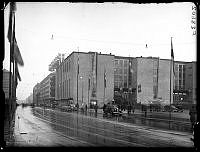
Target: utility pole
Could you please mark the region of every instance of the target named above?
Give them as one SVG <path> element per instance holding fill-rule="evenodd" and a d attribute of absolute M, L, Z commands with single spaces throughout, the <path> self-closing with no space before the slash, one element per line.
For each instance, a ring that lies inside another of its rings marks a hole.
<path fill-rule="evenodd" d="M 78 85 L 79 71 L 79 48 L 78 46 L 78 51 L 77 64 L 77 107 L 78 105 Z"/>
<path fill-rule="evenodd" d="M 89 96 L 90 84 L 90 78 L 88 78 L 88 108 L 89 106 Z"/>

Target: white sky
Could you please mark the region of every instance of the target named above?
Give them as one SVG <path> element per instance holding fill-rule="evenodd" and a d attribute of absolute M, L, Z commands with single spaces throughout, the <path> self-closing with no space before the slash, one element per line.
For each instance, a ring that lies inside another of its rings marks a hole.
<path fill-rule="evenodd" d="M 86 52 L 91 51 L 95 51 L 105 53 L 110 53 L 121 56 L 130 56 L 134 57 L 143 56 L 153 56 L 166 59 L 170 59 L 171 54 L 171 42 L 170 38 L 173 37 L 173 47 L 175 60 L 182 61 L 196 61 L 196 36 L 193 35 L 192 25 L 192 7 L 196 6 L 192 3 L 146 4 L 114 3 L 64 3 L 58 2 L 54 3 L 34 2 L 17 2 L 16 21 L 16 37 L 24 62 L 24 67 L 19 67 L 19 71 L 22 79 L 22 81 L 18 83 L 17 92 L 17 98 L 22 100 L 29 96 L 32 91 L 35 84 L 39 82 L 49 74 L 48 67 L 50 63 L 58 53 L 65 53 L 67 57 L 72 51 L 77 51 L 78 46 L 80 51 Z M 9 4 L 5 9 L 5 57 L 3 65 L 5 69 L 9 70 L 9 43 L 7 37 L 9 13 Z M 51 40 L 51 35 L 53 34 L 54 38 L 55 39 Z M 147 43 L 148 48 L 145 48 Z"/>

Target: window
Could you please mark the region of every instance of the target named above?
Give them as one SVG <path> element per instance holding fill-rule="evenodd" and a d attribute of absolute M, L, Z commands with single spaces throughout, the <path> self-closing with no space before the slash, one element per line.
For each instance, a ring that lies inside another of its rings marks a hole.
<path fill-rule="evenodd" d="M 67 69 L 66 67 L 68 73 L 68 63 L 67 61 L 67 67 L 66 65 Z"/>
<path fill-rule="evenodd" d="M 128 73 L 128 69 L 124 69 L 124 74 L 127 74 Z"/>
<path fill-rule="evenodd" d="M 124 60 L 124 67 L 127 67 L 128 65 L 128 61 L 126 60 Z"/>
<path fill-rule="evenodd" d="M 122 88 L 123 87 L 123 83 L 121 82 L 119 82 L 119 88 Z"/>
<path fill-rule="evenodd" d="M 153 60 L 153 67 L 156 68 L 158 67 L 158 61 L 157 60 Z"/>
<path fill-rule="evenodd" d="M 153 77 L 153 83 L 157 83 L 157 77 Z"/>
<path fill-rule="evenodd" d="M 119 75 L 119 81 L 122 81 L 122 77 L 123 76 Z"/>
<path fill-rule="evenodd" d="M 124 88 L 127 88 L 127 82 L 124 82 Z"/>
<path fill-rule="evenodd" d="M 114 87 L 117 88 L 118 88 L 118 81 L 114 81 Z"/>
<path fill-rule="evenodd" d="M 119 66 L 118 65 L 118 60 L 115 60 L 115 67 Z"/>
<path fill-rule="evenodd" d="M 122 72 L 122 69 L 119 69 L 119 74 L 122 74 L 123 70 Z"/>
<path fill-rule="evenodd" d="M 123 67 L 123 60 L 120 60 L 120 67 Z"/>
<path fill-rule="evenodd" d="M 153 75 L 157 75 L 157 69 L 153 69 Z"/>
<path fill-rule="evenodd" d="M 71 65 L 71 61 L 69 59 L 69 73 L 70 71 Z"/>

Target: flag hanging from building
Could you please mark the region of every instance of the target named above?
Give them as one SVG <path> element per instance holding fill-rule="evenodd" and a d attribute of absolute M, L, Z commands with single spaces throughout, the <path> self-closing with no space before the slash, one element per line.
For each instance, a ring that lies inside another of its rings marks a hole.
<path fill-rule="evenodd" d="M 11 52 L 10 50 L 11 56 L 11 60 L 10 58 L 11 62 L 15 63 L 14 62 L 14 60 L 19 64 L 22 66 L 24 65 L 24 64 L 19 48 L 16 40 L 15 33 L 15 14 L 14 14 L 16 10 L 16 4 L 12 2 L 10 4 L 10 12 L 9 23 L 8 32 L 8 36 L 7 36 L 9 41 L 11 45 L 10 47 L 12 48 L 10 48 Z"/>
<path fill-rule="evenodd" d="M 21 79 L 18 68 L 17 62 L 15 60 L 15 83 L 17 88 L 18 82 L 18 78 L 20 82 L 21 80 Z"/>
<path fill-rule="evenodd" d="M 104 88 L 106 88 L 106 71 L 104 66 Z"/>
<path fill-rule="evenodd" d="M 14 18 L 13 20 L 14 16 L 14 14 L 16 10 L 16 6 L 15 2 L 10 2 L 10 6 L 9 21 L 8 32 L 7 37 L 9 42 L 12 43 L 13 38 L 14 24 L 14 20 L 13 22 Z"/>
<path fill-rule="evenodd" d="M 15 37 L 14 40 L 14 60 L 19 64 L 22 66 L 24 65 L 24 64 L 20 51 Z"/>

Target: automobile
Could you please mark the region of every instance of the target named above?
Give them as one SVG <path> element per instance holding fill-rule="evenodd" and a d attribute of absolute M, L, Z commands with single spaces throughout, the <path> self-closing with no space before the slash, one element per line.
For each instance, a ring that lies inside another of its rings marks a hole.
<path fill-rule="evenodd" d="M 182 106 L 176 106 L 177 109 L 178 107 L 178 112 L 183 112 L 183 110 Z"/>
<path fill-rule="evenodd" d="M 75 104 L 72 103 L 69 105 L 72 111 L 77 111 L 77 108 Z"/>
<path fill-rule="evenodd" d="M 64 105 L 66 106 L 62 106 L 61 109 L 62 112 L 67 112 L 71 111 L 71 107 L 68 105 Z"/>
<path fill-rule="evenodd" d="M 178 108 L 173 105 L 169 106 L 171 105 L 166 105 L 165 107 L 164 105 L 164 110 L 162 111 L 171 112 L 183 112 L 183 110 Z"/>
<path fill-rule="evenodd" d="M 116 115 L 121 116 L 122 115 L 122 111 L 120 110 L 119 109 L 116 105 L 107 104 L 104 110 L 104 115 L 106 115 L 111 114 L 112 116 Z"/>
<path fill-rule="evenodd" d="M 61 111 L 66 112 L 78 111 L 77 110 L 77 109 L 75 105 L 76 104 L 68 104 L 70 105 L 66 105 L 61 107 Z"/>

